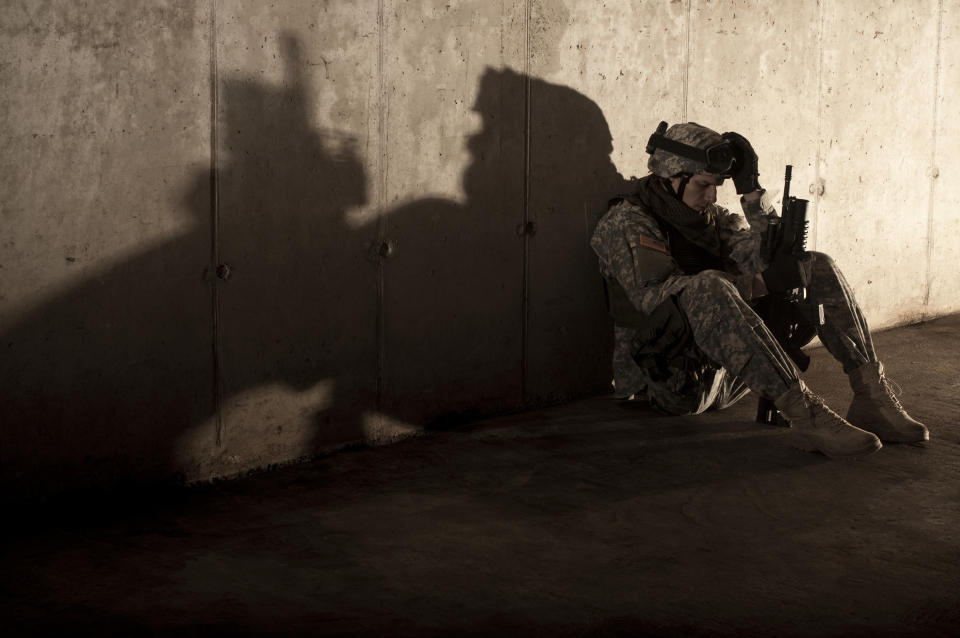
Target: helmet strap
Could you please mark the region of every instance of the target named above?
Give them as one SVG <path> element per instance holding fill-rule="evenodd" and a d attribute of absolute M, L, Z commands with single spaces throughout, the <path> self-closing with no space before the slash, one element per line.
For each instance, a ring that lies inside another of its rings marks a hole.
<path fill-rule="evenodd" d="M 693 174 L 687 173 L 683 173 L 681 181 L 675 193 L 676 198 L 683 203 L 683 196 L 685 189 L 691 178 Z"/>

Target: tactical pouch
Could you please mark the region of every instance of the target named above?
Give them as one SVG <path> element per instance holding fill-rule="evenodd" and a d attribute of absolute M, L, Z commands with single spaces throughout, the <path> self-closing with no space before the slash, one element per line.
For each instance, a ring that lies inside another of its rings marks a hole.
<path fill-rule="evenodd" d="M 676 303 L 675 299 L 671 297 L 660 304 L 650 315 L 646 315 L 646 323 L 638 328 L 633 341 L 631 350 L 634 361 L 642 368 L 646 369 L 652 380 L 663 380 L 671 375 L 670 368 L 684 370 L 691 364 L 700 362 L 690 354 L 694 352 L 692 331 L 685 316 Z"/>
<path fill-rule="evenodd" d="M 615 279 L 611 277 L 604 277 L 604 287 L 608 311 L 616 326 L 632 328 L 642 328 L 648 321 L 648 316 L 633 305 L 622 285 Z"/>
<path fill-rule="evenodd" d="M 700 360 L 691 354 L 697 352 L 690 327 L 686 317 L 677 305 L 674 297 L 665 300 L 650 314 L 642 312 L 633 305 L 623 288 L 615 278 L 604 278 L 609 313 L 617 326 L 636 330 L 631 347 L 632 357 L 638 366 L 645 369 L 651 380 L 661 381 L 672 375 L 670 368 L 684 370 L 691 366 L 699 367 Z"/>

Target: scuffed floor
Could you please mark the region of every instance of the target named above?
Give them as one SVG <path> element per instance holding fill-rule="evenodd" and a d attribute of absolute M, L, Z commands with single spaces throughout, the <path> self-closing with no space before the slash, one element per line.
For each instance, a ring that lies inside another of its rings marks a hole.
<path fill-rule="evenodd" d="M 877 348 L 890 376 L 904 386 L 903 403 L 933 432 L 930 447 L 890 446 L 860 461 L 839 462 L 789 448 L 782 428 L 754 424 L 755 397 L 728 410 L 691 418 L 669 418 L 604 397 L 482 422 L 381 448 L 357 450 L 234 482 L 160 494 L 133 495 L 97 502 L 52 505 L 29 520 L 6 520 L 0 610 L 4 634 L 207 635 L 358 634 L 407 635 L 591 635 L 904 636 L 953 635 L 960 618 L 960 315 L 876 335 Z M 842 413 L 850 396 L 843 373 L 823 349 L 817 349 L 808 382 Z"/>

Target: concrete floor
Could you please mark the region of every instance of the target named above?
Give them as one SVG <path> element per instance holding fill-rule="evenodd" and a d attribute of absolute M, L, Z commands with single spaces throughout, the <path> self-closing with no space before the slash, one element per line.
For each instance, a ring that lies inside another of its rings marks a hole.
<path fill-rule="evenodd" d="M 693 418 L 667 418 L 602 397 L 482 422 L 382 448 L 356 450 L 237 481 L 162 493 L 55 504 L 5 525 L 0 611 L 4 635 L 54 633 L 218 635 L 223 634 L 548 635 L 778 635 L 908 636 L 951 635 L 960 623 L 960 384 L 960 315 L 876 335 L 877 348 L 891 376 L 903 386 L 905 406 L 932 429 L 930 447 L 890 446 L 860 461 L 839 462 L 789 448 L 782 428 L 755 425 L 753 397 L 726 411 Z M 850 396 L 845 377 L 823 349 L 815 349 L 809 384 L 842 412 Z"/>

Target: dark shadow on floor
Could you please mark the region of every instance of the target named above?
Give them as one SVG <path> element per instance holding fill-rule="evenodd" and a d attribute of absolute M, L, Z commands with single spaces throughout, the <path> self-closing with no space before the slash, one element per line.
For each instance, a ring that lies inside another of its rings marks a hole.
<path fill-rule="evenodd" d="M 952 636 L 960 619 L 960 431 L 955 362 L 960 355 L 960 315 L 876 334 L 875 343 L 890 375 L 904 387 L 903 402 L 932 430 L 930 447 L 890 446 L 858 462 L 839 462 L 789 448 L 786 430 L 752 423 L 754 402 L 692 418 L 664 417 L 602 397 L 494 419 L 386 447 L 353 451 L 247 479 L 190 489 L 140 513 L 27 528 L 8 525 L 1 559 L 11 575 L 0 584 L 0 614 L 13 634 L 56 632 L 235 634 L 545 635 L 836 636 Z M 846 401 L 843 374 L 825 351 L 818 348 L 807 380 L 839 405 Z"/>

